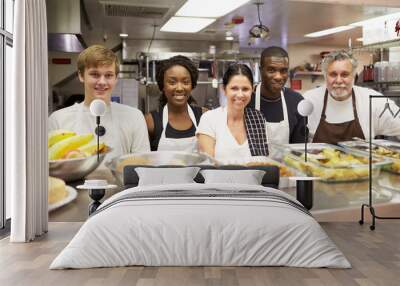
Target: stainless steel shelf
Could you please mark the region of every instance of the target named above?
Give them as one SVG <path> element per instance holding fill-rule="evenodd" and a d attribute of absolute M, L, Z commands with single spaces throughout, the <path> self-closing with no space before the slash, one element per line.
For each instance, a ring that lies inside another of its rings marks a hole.
<path fill-rule="evenodd" d="M 356 47 L 355 47 L 351 50 L 356 51 L 369 51 L 383 48 L 381 49 L 387 48 L 396 47 L 400 46 L 400 42 L 399 38 L 394 40 L 384 42 L 367 45 Z"/>
<path fill-rule="evenodd" d="M 296 78 L 305 76 L 309 76 L 311 77 L 311 81 L 313 82 L 319 77 L 324 75 L 323 72 L 319 71 L 298 71 L 294 73 L 292 78 Z"/>
<path fill-rule="evenodd" d="M 299 76 L 323 76 L 323 73 L 320 71 L 299 71 L 294 73 L 294 77 Z"/>
<path fill-rule="evenodd" d="M 398 86 L 400 85 L 400 81 L 388 81 L 384 82 L 363 82 L 358 84 L 361 86 L 379 86 L 377 87 L 382 86 Z"/>

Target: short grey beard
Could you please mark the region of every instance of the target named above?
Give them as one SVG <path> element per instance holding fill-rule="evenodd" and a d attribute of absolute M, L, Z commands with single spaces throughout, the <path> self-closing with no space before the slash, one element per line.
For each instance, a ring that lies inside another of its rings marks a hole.
<path fill-rule="evenodd" d="M 337 95 L 335 94 L 331 91 L 329 91 L 330 96 L 334 99 L 338 101 L 343 101 L 347 99 L 351 96 L 351 92 L 345 95 Z"/>

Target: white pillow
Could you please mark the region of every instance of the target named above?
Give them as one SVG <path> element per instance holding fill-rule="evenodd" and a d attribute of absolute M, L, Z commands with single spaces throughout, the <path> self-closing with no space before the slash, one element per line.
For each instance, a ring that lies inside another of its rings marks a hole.
<path fill-rule="evenodd" d="M 242 184 L 257 185 L 261 185 L 263 178 L 265 174 L 265 171 L 259 170 L 220 170 L 211 169 L 207 170 L 203 170 L 200 172 L 204 178 L 206 183 L 229 183 Z"/>
<path fill-rule="evenodd" d="M 195 178 L 197 174 L 200 169 L 199 167 L 193 167 L 171 168 L 153 168 L 139 167 L 134 169 L 138 175 L 139 179 L 138 185 L 141 186 L 155 185 L 176 184 L 191 183 L 195 183 L 193 179 Z"/>

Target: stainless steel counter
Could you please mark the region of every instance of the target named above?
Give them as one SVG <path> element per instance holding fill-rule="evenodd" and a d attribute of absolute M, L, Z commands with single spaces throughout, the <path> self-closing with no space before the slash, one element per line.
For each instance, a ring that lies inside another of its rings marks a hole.
<path fill-rule="evenodd" d="M 358 221 L 360 217 L 360 208 L 363 203 L 368 203 L 369 199 L 368 194 L 369 184 L 368 180 L 358 182 L 338 183 L 325 183 L 316 181 L 313 188 L 314 192 L 314 203 L 311 212 L 319 221 Z M 373 205 L 378 209 L 378 215 L 391 216 L 400 216 L 400 176 L 386 172 L 381 172 L 380 175 L 373 180 Z M 295 188 L 282 189 L 295 197 L 296 192 Z"/>
<path fill-rule="evenodd" d="M 314 182 L 314 205 L 311 211 L 315 218 L 319 221 L 352 221 L 357 222 L 360 217 L 360 211 L 361 203 L 368 203 L 368 179 L 360 182 L 342 183 L 332 183 Z M 391 216 L 400 216 L 400 175 L 396 175 L 385 172 L 381 172 L 380 176 L 373 180 L 373 197 L 378 215 Z M 90 198 L 85 190 L 78 190 L 78 195 L 76 200 L 65 206 L 50 213 L 49 218 L 50 221 L 85 221 L 88 216 L 88 206 L 90 202 Z M 115 183 L 115 180 L 108 169 L 97 170 L 87 177 L 94 179 L 101 178 L 107 179 L 109 183 Z M 295 188 L 284 188 L 283 191 L 287 192 L 295 197 L 296 192 Z M 106 198 L 121 190 L 122 189 L 114 189 L 106 192 Z"/>

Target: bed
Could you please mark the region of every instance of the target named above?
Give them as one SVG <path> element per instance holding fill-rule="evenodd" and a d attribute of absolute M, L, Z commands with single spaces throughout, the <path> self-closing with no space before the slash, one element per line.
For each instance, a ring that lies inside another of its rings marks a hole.
<path fill-rule="evenodd" d="M 351 268 L 349 262 L 307 210 L 296 199 L 273 187 L 279 183 L 279 170 L 263 166 L 262 175 L 258 174 L 259 185 L 246 181 L 244 174 L 248 171 L 238 170 L 230 175 L 231 182 L 221 182 L 210 180 L 216 178 L 212 168 L 202 167 L 204 169 L 192 176 L 192 182 L 166 182 L 171 179 L 165 178 L 164 183 L 140 184 L 140 180 L 145 181 L 139 171 L 148 173 L 151 168 L 142 168 L 135 166 L 130 166 L 125 169 L 124 181 L 128 188 L 106 200 L 84 224 L 72 240 L 50 265 L 50 269 L 112 267 L 136 265 L 153 266 L 277 266 Z M 157 181 L 154 173 L 147 176 L 148 180 Z M 183 180 L 184 175 L 175 175 L 173 179 Z M 153 172 L 160 171 L 155 168 Z"/>

